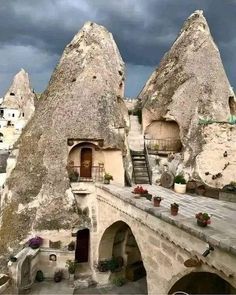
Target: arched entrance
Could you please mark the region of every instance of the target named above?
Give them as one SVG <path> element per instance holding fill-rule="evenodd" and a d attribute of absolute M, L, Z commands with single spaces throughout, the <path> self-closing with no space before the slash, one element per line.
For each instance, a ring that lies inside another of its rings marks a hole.
<path fill-rule="evenodd" d="M 90 236 L 89 229 L 78 230 L 76 237 L 77 236 L 76 242 L 75 261 L 78 261 L 76 262 L 81 263 L 88 262 L 89 258 L 89 242 Z"/>
<path fill-rule="evenodd" d="M 86 147 L 81 149 L 81 157 L 80 164 L 81 162 L 80 173 L 80 177 L 89 178 L 93 177 L 92 176 L 92 149 Z"/>
<path fill-rule="evenodd" d="M 191 294 L 234 294 L 236 293 L 236 289 L 232 287 L 229 283 L 216 274 L 208 272 L 194 272 L 185 276 L 175 283 L 173 287 L 171 289 L 168 294 L 173 294 L 179 291 L 186 292 L 184 293 Z"/>
<path fill-rule="evenodd" d="M 145 136 L 147 147 L 151 150 L 155 151 L 168 152 L 180 152 L 182 147 L 182 144 L 180 138 L 180 130 L 178 125 L 176 121 L 152 121 L 151 124 L 146 127 L 145 132 Z"/>
<path fill-rule="evenodd" d="M 106 229 L 101 239 L 99 247 L 99 262 L 101 263 L 105 261 L 111 261 L 114 268 L 110 271 L 112 272 L 110 279 L 111 281 L 118 277 L 123 277 L 127 281 L 131 282 L 136 281 L 136 286 L 138 286 L 139 294 L 147 294 L 146 271 L 142 260 L 142 256 L 139 248 L 135 238 L 130 227 L 126 223 L 122 221 L 114 222 L 110 227 Z"/>

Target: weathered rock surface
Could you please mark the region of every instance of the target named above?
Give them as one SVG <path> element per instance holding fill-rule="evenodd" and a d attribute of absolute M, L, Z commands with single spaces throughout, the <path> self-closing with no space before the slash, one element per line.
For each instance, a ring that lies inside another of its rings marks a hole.
<path fill-rule="evenodd" d="M 9 247 L 15 248 L 21 240 L 25 238 L 30 231 L 62 229 L 69 229 L 78 218 L 74 208 L 74 200 L 69 188 L 69 181 L 66 168 L 68 156 L 67 138 L 104 139 L 104 149 L 108 148 L 123 149 L 124 145 L 124 138 L 117 129 L 126 127 L 120 107 L 125 108 L 122 98 L 124 89 L 124 64 L 112 36 L 104 27 L 88 22 L 67 46 L 52 76 L 47 90 L 41 95 L 40 102 L 33 117 L 24 130 L 16 146 L 19 150 L 15 167 L 7 181 L 7 186 L 2 200 L 3 206 L 0 234 L 0 255 L 6 254 Z"/>
<path fill-rule="evenodd" d="M 235 97 L 229 83 L 221 60 L 219 51 L 212 38 L 207 22 L 203 15 L 202 11 L 195 11 L 188 19 L 185 23 L 178 37 L 171 48 L 169 52 L 165 55 L 156 71 L 152 74 L 139 96 L 142 100 L 143 104 L 143 124 L 144 130 L 152 121 L 160 121 L 171 120 L 176 121 L 180 129 L 180 138 L 183 146 L 184 156 L 183 162 L 185 167 L 190 167 L 188 171 L 192 177 L 201 178 L 206 169 L 205 165 L 200 166 L 195 170 L 196 158 L 199 154 L 198 161 L 205 162 L 218 159 L 222 157 L 222 150 L 231 150 L 232 154 L 236 144 L 233 140 L 231 145 L 227 142 L 222 141 L 221 145 L 227 144 L 215 152 L 213 144 L 209 150 L 208 138 L 214 135 L 221 137 L 221 128 L 214 124 L 210 127 L 212 134 L 206 133 L 202 134 L 202 125 L 198 124 L 204 121 L 207 125 L 210 121 L 223 122 L 227 122 L 232 114 L 233 110 L 229 102 L 235 105 Z M 216 161 L 214 170 L 222 173 L 223 177 L 216 182 L 203 178 L 207 183 L 214 186 L 222 186 L 232 178 L 231 174 L 232 170 L 228 168 L 222 171 L 222 165 Z M 232 128 L 236 127 L 232 125 L 226 124 L 223 128 L 229 130 L 222 132 L 227 133 Z M 215 156 L 211 159 L 211 153 Z"/>
<path fill-rule="evenodd" d="M 15 76 L 12 84 L 7 92 L 4 97 L 1 107 L 17 109 L 21 110 L 21 116 L 23 112 L 24 114 L 24 119 L 27 120 L 31 117 L 34 112 L 35 109 L 34 104 L 36 97 L 35 93 L 32 90 L 30 84 L 29 76 L 27 72 L 23 69 L 21 69 Z"/>

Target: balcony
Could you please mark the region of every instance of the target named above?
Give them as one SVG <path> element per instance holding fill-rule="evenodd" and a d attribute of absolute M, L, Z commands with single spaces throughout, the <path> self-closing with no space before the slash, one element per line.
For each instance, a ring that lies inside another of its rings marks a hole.
<path fill-rule="evenodd" d="M 180 152 L 182 147 L 182 143 L 181 143 L 180 139 L 167 138 L 163 139 L 149 139 L 145 138 L 145 143 L 147 147 L 149 154 L 169 153 L 173 152 L 174 153 Z"/>
<path fill-rule="evenodd" d="M 98 165 L 100 166 L 95 166 L 87 167 L 87 170 L 84 169 L 84 167 L 78 166 L 69 166 L 68 171 L 69 177 L 71 182 L 103 182 L 104 173 L 105 173 L 104 165 Z"/>

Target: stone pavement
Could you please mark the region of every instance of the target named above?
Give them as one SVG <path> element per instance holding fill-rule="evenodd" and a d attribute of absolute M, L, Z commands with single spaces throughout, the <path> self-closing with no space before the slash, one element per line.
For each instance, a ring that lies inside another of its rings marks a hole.
<path fill-rule="evenodd" d="M 67 280 L 62 280 L 61 282 L 57 283 L 53 282 L 55 281 L 49 280 L 51 281 L 45 281 L 38 283 L 33 284 L 32 288 L 31 288 L 30 292 L 27 292 L 24 294 L 31 295 L 72 295 L 74 291 L 74 287 L 71 286 L 71 282 L 70 282 Z"/>
<path fill-rule="evenodd" d="M 144 198 L 136 199 L 133 196 L 132 192 L 133 188 L 120 186 L 111 184 L 112 185 L 97 185 L 97 186 L 140 209 L 145 211 L 150 214 L 180 228 L 185 231 L 209 243 L 233 254 L 236 255 L 236 203 L 235 203 L 213 199 L 196 195 L 180 194 L 176 193 L 170 189 L 166 189 L 160 186 L 152 185 L 143 185 L 143 188 L 148 190 L 153 196 L 158 196 L 162 197 L 161 207 L 153 207 L 152 203 Z M 211 215 L 211 224 L 206 228 L 197 227 L 195 214 L 199 212 L 205 212 Z M 170 204 L 175 202 L 179 204 L 179 214 L 176 216 L 171 216 L 170 211 Z"/>

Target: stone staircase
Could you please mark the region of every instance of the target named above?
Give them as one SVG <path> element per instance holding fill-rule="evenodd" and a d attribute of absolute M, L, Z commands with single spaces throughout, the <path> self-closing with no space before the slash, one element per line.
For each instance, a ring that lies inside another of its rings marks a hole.
<path fill-rule="evenodd" d="M 142 133 L 141 125 L 139 124 L 138 117 L 136 116 L 130 115 L 130 121 L 131 127 L 129 132 L 128 139 L 130 150 L 137 151 L 143 151 L 144 149 L 144 141 Z"/>
<path fill-rule="evenodd" d="M 131 155 L 133 166 L 133 176 L 135 184 L 150 184 L 150 180 L 148 170 L 148 166 L 144 152 L 145 151 L 131 151 Z"/>
<path fill-rule="evenodd" d="M 136 116 L 131 115 L 130 118 L 131 127 L 130 130 L 128 137 L 129 146 L 131 151 L 131 155 L 133 167 L 133 177 L 135 184 L 150 184 L 151 182 L 148 171 L 148 165 L 146 157 L 144 150 L 144 139 L 142 133 L 141 125 L 139 124 L 138 117 Z"/>

